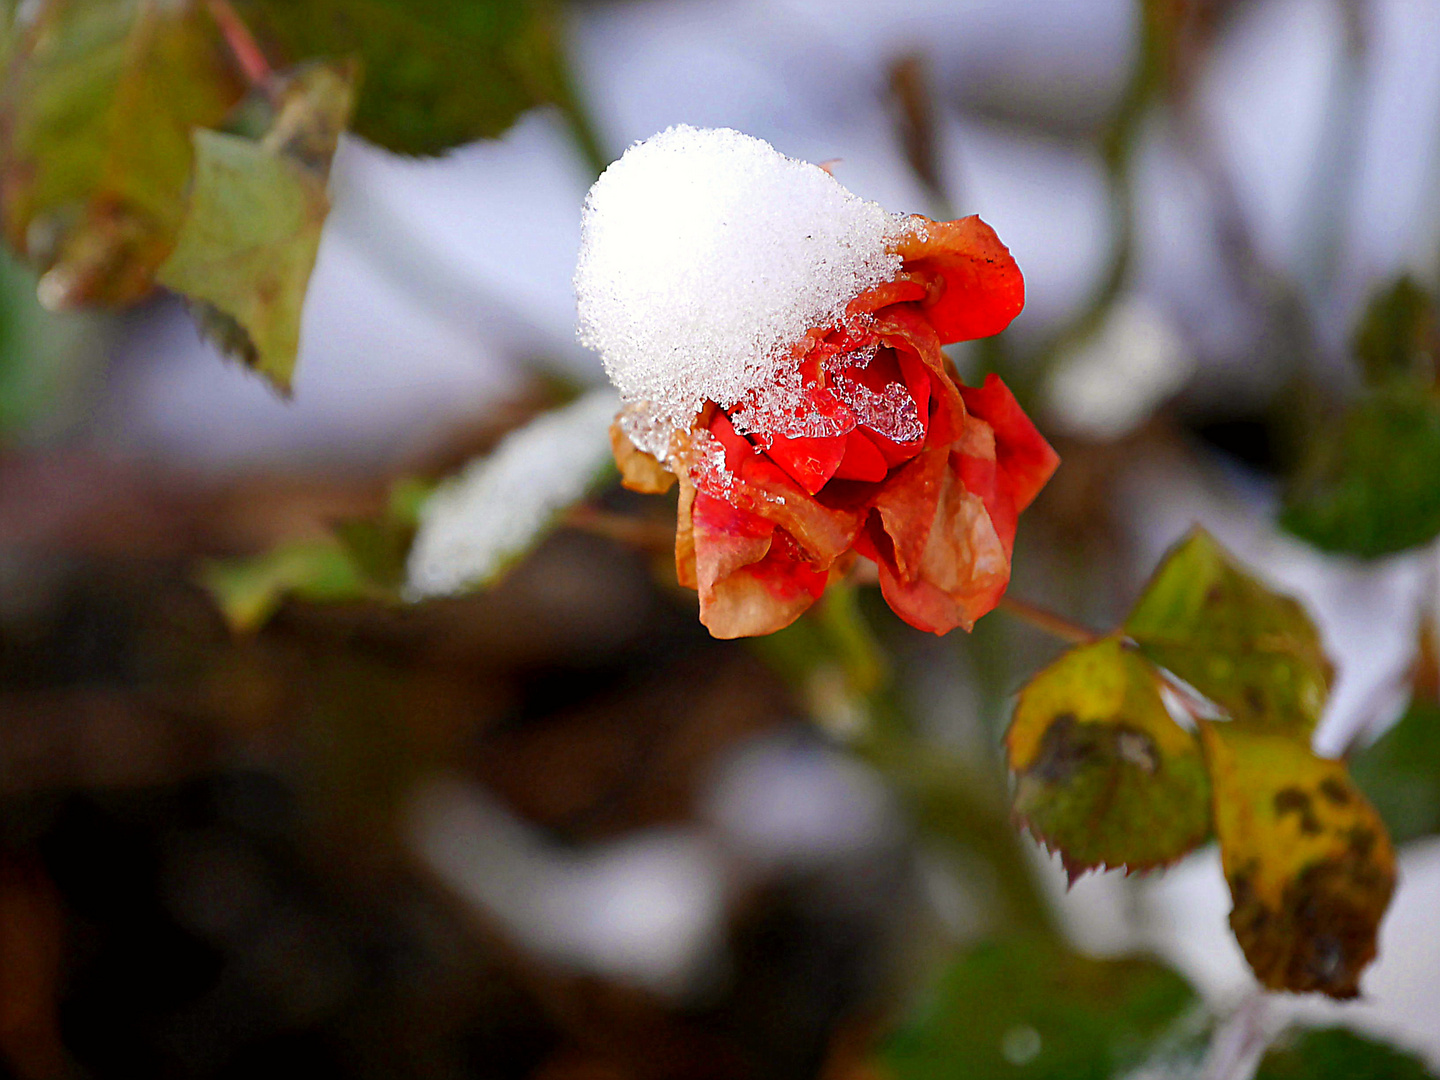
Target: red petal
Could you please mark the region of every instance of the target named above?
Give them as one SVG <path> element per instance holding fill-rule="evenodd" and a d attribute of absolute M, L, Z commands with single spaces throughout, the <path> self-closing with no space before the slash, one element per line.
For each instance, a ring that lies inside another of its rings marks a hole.
<path fill-rule="evenodd" d="M 947 468 L 933 521 L 919 565 L 912 574 L 899 574 L 885 559 L 877 560 L 882 591 L 890 607 L 912 626 L 941 635 L 958 626 L 969 630 L 978 618 L 994 608 L 1009 581 L 1010 563 L 982 501 L 967 490 Z"/>
<path fill-rule="evenodd" d="M 983 501 L 1008 558 L 1013 552 L 1013 545 L 1018 522 L 1018 516 L 1013 497 L 1011 484 L 999 468 L 992 448 L 987 456 L 979 456 L 958 452 L 952 455 L 952 464 L 965 488 Z M 983 424 L 983 421 L 974 420 L 975 425 Z"/>
<path fill-rule="evenodd" d="M 871 439 L 857 429 L 844 438 L 844 455 L 834 474 L 835 479 L 875 482 L 884 481 L 889 469 L 886 457 Z"/>
<path fill-rule="evenodd" d="M 797 544 L 782 531 L 775 530 L 772 538 L 766 540 L 768 549 L 759 560 L 741 565 L 727 574 L 702 583 L 699 593 L 701 622 L 719 639 L 762 635 L 774 632 L 790 624 L 819 598 L 828 582 L 828 573 L 811 568 Z"/>
<path fill-rule="evenodd" d="M 898 576 L 909 578 L 918 573 L 936 516 L 945 473 L 948 469 L 948 448 L 924 450 L 919 456 L 895 470 L 880 488 L 872 501 L 889 544 L 889 560 Z"/>
<path fill-rule="evenodd" d="M 995 335 L 1007 327 L 1024 305 L 1024 281 L 1016 262 L 991 228 L 974 215 L 957 221 L 937 223 L 921 218 L 922 230 L 904 237 L 895 248 L 904 261 L 905 270 L 917 276 L 931 276 L 935 283 L 933 295 L 922 303 L 927 317 L 944 344 Z"/>
<path fill-rule="evenodd" d="M 710 424 L 710 430 L 726 449 L 727 463 L 731 476 L 728 486 L 719 486 L 702 474 L 694 477 L 696 486 L 782 528 L 799 543 L 814 566 L 825 569 L 849 548 L 859 525 L 859 517 L 855 510 L 826 507 L 805 491 L 785 472 L 765 455 L 757 453 L 734 429 L 724 414 L 717 411 Z M 732 446 L 744 447 L 742 452 L 731 453 Z"/>
<path fill-rule="evenodd" d="M 1009 479 L 1016 513 L 1021 512 L 1030 504 L 1058 466 L 1059 458 L 1023 411 L 1008 388 L 998 376 L 990 374 L 981 387 L 963 387 L 961 391 L 965 404 L 972 413 L 989 424 L 994 431 L 997 463 Z"/>
<path fill-rule="evenodd" d="M 774 434 L 765 453 L 809 493 L 816 494 L 835 474 L 846 454 L 847 436 L 789 438 Z"/>

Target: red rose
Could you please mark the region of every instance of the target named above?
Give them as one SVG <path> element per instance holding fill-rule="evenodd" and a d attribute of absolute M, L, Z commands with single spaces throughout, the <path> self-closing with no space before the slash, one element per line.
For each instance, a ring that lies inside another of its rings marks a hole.
<path fill-rule="evenodd" d="M 851 301 L 843 325 L 813 329 L 791 350 L 800 379 L 780 408 L 788 436 L 774 433 L 775 403 L 746 400 L 726 410 L 709 402 L 663 464 L 633 447 L 617 426 L 611 436 L 625 483 L 640 491 L 664 490 L 675 473 L 680 485 L 676 553 L 678 579 L 699 592 L 701 620 L 717 638 L 767 634 L 792 623 L 859 554 L 876 562 L 886 602 L 909 624 L 937 634 L 972 624 L 995 606 L 1008 584 L 1017 519 L 1057 467 L 1058 458 L 995 375 L 978 388 L 961 385 L 940 347 L 945 344 L 992 335 L 1004 329 L 1023 307 L 1024 281 L 1012 257 L 988 226 L 974 216 L 942 224 L 923 219 L 893 247 L 903 260 L 900 274 Z M 755 423 L 767 408 L 771 423 Z"/>

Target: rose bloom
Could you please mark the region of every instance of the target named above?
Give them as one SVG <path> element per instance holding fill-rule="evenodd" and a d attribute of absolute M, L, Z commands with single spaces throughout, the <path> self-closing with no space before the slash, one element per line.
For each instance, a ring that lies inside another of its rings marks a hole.
<path fill-rule="evenodd" d="M 892 249 L 903 258 L 898 276 L 861 294 L 849 304 L 842 325 L 812 328 L 791 350 L 795 383 L 724 408 L 707 402 L 687 432 L 676 432 L 665 463 L 634 447 L 621 420 L 611 429 L 612 445 L 626 487 L 656 493 L 679 481 L 676 570 L 681 583 L 698 590 L 701 622 L 718 638 L 764 635 L 789 625 L 862 555 L 875 563 L 884 597 L 901 619 L 937 635 L 972 624 L 996 605 L 1008 584 L 1017 519 L 1058 466 L 1058 459 L 999 378 L 991 374 L 979 388 L 962 385 L 940 346 L 998 334 L 1021 312 L 1024 284 L 1016 263 L 990 227 L 974 216 L 942 224 L 918 216 Z"/>

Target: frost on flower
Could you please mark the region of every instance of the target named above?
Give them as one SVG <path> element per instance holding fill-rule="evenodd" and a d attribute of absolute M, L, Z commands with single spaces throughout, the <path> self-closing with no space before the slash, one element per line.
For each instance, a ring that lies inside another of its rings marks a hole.
<path fill-rule="evenodd" d="M 699 593 L 701 621 L 718 637 L 769 633 L 791 622 L 860 556 L 875 561 L 886 600 L 908 623 L 938 633 L 969 625 L 995 605 L 1008 582 L 1017 519 L 1059 462 L 997 377 L 973 388 L 960 384 L 940 345 L 999 333 L 1023 307 L 1023 280 L 1012 257 L 988 226 L 975 217 L 945 223 L 893 215 L 848 193 L 828 174 L 740 133 L 675 127 L 633 147 L 598 180 L 586 201 L 576 282 L 581 338 L 596 349 L 625 403 L 610 438 L 626 486 L 655 493 L 679 483 L 676 575 Z"/>

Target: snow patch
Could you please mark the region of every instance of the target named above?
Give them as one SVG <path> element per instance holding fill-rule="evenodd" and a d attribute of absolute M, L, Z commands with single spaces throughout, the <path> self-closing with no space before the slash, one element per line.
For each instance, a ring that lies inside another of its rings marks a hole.
<path fill-rule="evenodd" d="M 786 368 L 790 350 L 811 328 L 839 323 L 847 304 L 863 291 L 896 276 L 901 260 L 890 248 L 910 221 L 850 193 L 822 168 L 784 156 L 765 142 L 730 129 L 700 129 L 680 124 L 633 146 L 592 186 L 583 210 L 581 249 L 575 278 L 581 342 L 595 349 L 624 400 L 649 410 L 664 438 L 642 448 L 663 458 L 670 428 L 686 428 L 706 399 L 728 409 L 759 390 L 798 382 Z"/>

